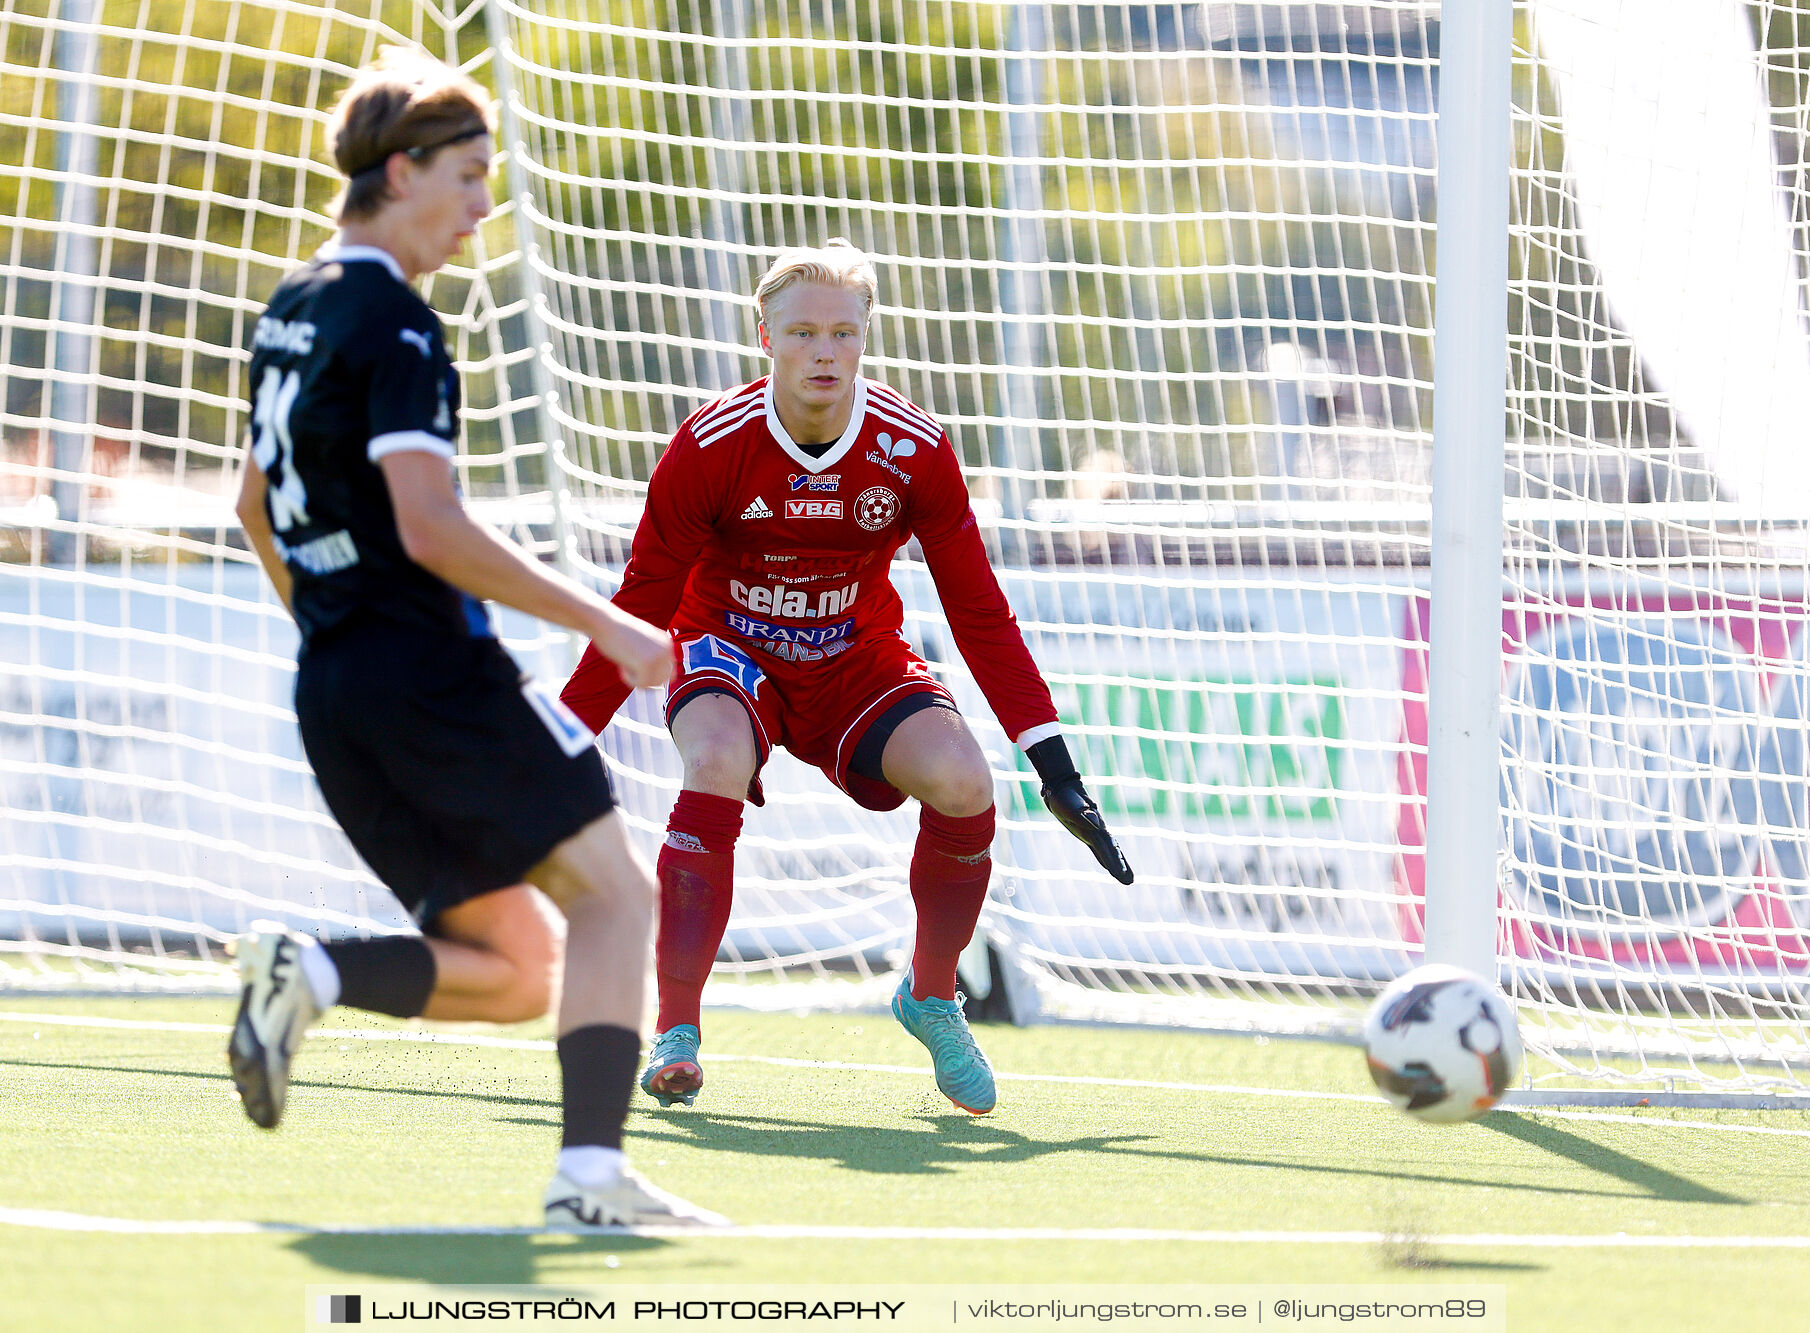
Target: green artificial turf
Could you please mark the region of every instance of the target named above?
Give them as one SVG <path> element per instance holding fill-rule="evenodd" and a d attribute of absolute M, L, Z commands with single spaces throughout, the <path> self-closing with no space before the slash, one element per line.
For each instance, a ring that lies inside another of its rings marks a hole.
<path fill-rule="evenodd" d="M 1372 1101 L 1225 1090 L 1369 1094 L 1360 1056 L 1348 1046 L 1137 1029 L 982 1027 L 980 1036 L 1002 1077 L 998 1112 L 981 1120 L 956 1112 L 934 1091 L 923 1052 L 884 1015 L 772 1015 L 711 1011 L 705 1021 L 706 1088 L 694 1108 L 659 1111 L 643 1100 L 629 1121 L 631 1156 L 655 1182 L 751 1226 L 986 1228 L 990 1237 L 573 1237 L 545 1235 L 152 1235 L 57 1231 L 0 1220 L 0 1327 L 298 1328 L 306 1283 L 1346 1283 L 1506 1285 L 1513 1329 L 1802 1327 L 1810 1250 L 1442 1244 L 1446 1235 L 1810 1236 L 1810 1116 L 1800 1113 L 1641 1111 L 1619 1117 L 1498 1112 L 1459 1128 L 1419 1125 Z M 19 1013 L 226 1025 L 228 1000 L 42 998 L 1 996 L 0 1061 L 0 1207 L 161 1222 L 240 1220 L 304 1225 L 533 1226 L 558 1139 L 557 1075 L 550 1050 L 366 1040 L 346 1030 L 395 1025 L 341 1012 L 308 1039 L 281 1130 L 260 1132 L 241 1116 L 225 1070 L 221 1034 L 33 1024 Z M 1381 1241 L 1008 1238 L 1024 1228 L 1383 1234 Z M 1155 1089 L 1085 1079 L 1221 1085 Z M 544 1040 L 544 1024 L 500 1035 Z M 903 1073 L 834 1065 L 910 1065 Z"/>

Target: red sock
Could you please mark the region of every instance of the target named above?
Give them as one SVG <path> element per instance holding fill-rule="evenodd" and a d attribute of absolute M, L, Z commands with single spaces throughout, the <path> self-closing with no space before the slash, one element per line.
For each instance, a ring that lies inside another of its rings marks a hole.
<path fill-rule="evenodd" d="M 990 848 L 995 833 L 995 811 L 992 806 L 977 816 L 948 817 L 927 806 L 921 807 L 920 829 L 910 868 L 910 889 L 917 912 L 917 932 L 912 968 L 914 998 L 954 999 L 958 956 L 971 940 L 986 894 L 992 866 Z"/>
<path fill-rule="evenodd" d="M 663 1032 L 678 1024 L 699 1025 L 701 994 L 725 932 L 732 905 L 734 849 L 742 824 L 742 801 L 683 789 L 669 817 L 668 832 L 656 861 L 660 898 L 656 951 L 659 1009 L 656 1030 Z"/>

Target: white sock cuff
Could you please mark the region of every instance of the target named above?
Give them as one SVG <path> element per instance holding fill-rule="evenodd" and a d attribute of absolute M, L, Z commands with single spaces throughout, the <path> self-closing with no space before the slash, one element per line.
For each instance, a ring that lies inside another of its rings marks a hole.
<path fill-rule="evenodd" d="M 624 1150 L 596 1145 L 579 1145 L 560 1148 L 555 1169 L 580 1188 L 595 1188 L 613 1184 L 619 1177 L 627 1159 Z"/>
<path fill-rule="evenodd" d="M 301 969 L 318 1007 L 324 1011 L 336 1003 L 342 989 L 337 968 L 318 940 L 310 935 L 301 935 L 299 956 Z"/>

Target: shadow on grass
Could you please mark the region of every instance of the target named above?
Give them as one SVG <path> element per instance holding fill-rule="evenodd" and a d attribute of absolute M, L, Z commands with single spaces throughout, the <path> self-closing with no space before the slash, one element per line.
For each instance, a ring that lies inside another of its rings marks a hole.
<path fill-rule="evenodd" d="M 641 1114 L 628 1124 L 633 1145 L 669 1143 L 716 1152 L 744 1154 L 768 1160 L 807 1160 L 833 1163 L 846 1169 L 882 1175 L 945 1173 L 980 1164 L 1034 1161 L 1069 1154 L 1124 1154 L 1186 1162 L 1211 1161 L 1201 1154 L 1138 1146 L 1150 1140 L 1148 1135 L 1089 1135 L 1059 1139 L 1033 1139 L 1005 1126 L 961 1114 L 912 1116 L 921 1126 L 902 1127 L 879 1124 L 829 1124 L 770 1116 L 691 1111 L 672 1115 Z M 537 1127 L 557 1123 L 536 1117 L 498 1117 L 503 1122 Z"/>
<path fill-rule="evenodd" d="M 1384 1264 L 1390 1267 L 1414 1272 L 1544 1272 L 1548 1266 L 1536 1263 L 1445 1258 L 1418 1241 L 1394 1241 L 1379 1246 L 1379 1256 Z"/>
<path fill-rule="evenodd" d="M 521 1284 L 568 1280 L 588 1283 L 608 1280 L 615 1265 L 607 1262 L 613 1255 L 626 1259 L 664 1249 L 672 1242 L 658 1237 L 576 1235 L 555 1233 L 503 1234 L 488 1231 L 465 1234 L 450 1231 L 423 1235 L 392 1235 L 357 1232 L 304 1234 L 285 1241 L 288 1248 L 324 1269 L 367 1278 L 435 1284 Z M 351 1084 L 343 1081 L 294 1079 L 291 1087 L 440 1098 L 550 1110 L 551 1117 L 517 1117 L 521 1123 L 558 1126 L 557 1100 L 446 1088 Z M 113 1063 L 0 1060 L 0 1067 L 101 1071 L 146 1077 L 230 1083 L 223 1059 L 221 1072 Z"/>
<path fill-rule="evenodd" d="M 1083 1152 L 1188 1162 L 1589 1197 L 1627 1197 L 1624 1191 L 1509 1182 L 1492 1179 L 1144 1147 L 1151 1135 L 1087 1135 L 1061 1139 L 1031 1139 L 999 1121 L 953 1113 L 917 1114 L 920 1127 L 900 1128 L 870 1123 L 839 1125 L 777 1117 L 693 1111 L 637 1114 L 629 1127 L 636 1141 L 681 1144 L 711 1151 L 749 1154 L 764 1158 L 830 1161 L 854 1171 L 883 1175 L 945 1173 L 980 1163 L 1048 1160 Z M 1517 1115 L 1491 1114 L 1478 1123 L 1634 1185 L 1653 1197 L 1680 1202 L 1749 1203 L 1559 1129 Z M 291 1087 L 470 1101 L 493 1107 L 535 1108 L 549 1114 L 493 1117 L 501 1123 L 558 1128 L 558 1099 L 443 1087 L 376 1085 L 296 1078 Z M 0 1066 L 106 1072 L 227 1083 L 228 1073 L 109 1063 L 0 1059 Z"/>
<path fill-rule="evenodd" d="M 1626 1198 L 1625 1191 L 1517 1182 L 1268 1157 L 1244 1156 L 1147 1146 L 1150 1135 L 1091 1135 L 1031 1138 L 998 1121 L 959 1114 L 919 1114 L 908 1118 L 918 1123 L 907 1128 L 881 1124 L 835 1125 L 770 1116 L 692 1110 L 683 1112 L 641 1112 L 628 1125 L 634 1144 L 673 1143 L 707 1151 L 743 1154 L 778 1163 L 788 1159 L 830 1162 L 849 1170 L 880 1175 L 942 1174 L 988 1163 L 1052 1162 L 1073 1154 L 1096 1154 L 1294 1172 L 1562 1195 Z M 557 1128 L 557 1119 L 501 1116 L 499 1122 Z"/>
<path fill-rule="evenodd" d="M 569 1275 L 573 1281 L 597 1282 L 607 1277 L 609 1257 L 647 1254 L 671 1244 L 662 1238 L 627 1236 L 546 1235 L 455 1235 L 397 1236 L 340 1234 L 302 1236 L 288 1248 L 322 1267 L 370 1278 L 433 1284 L 500 1285 L 546 1283 Z"/>
<path fill-rule="evenodd" d="M 1565 1158 L 1594 1171 L 1619 1179 L 1653 1198 L 1672 1202 L 1747 1205 L 1751 1200 L 1731 1195 L 1559 1128 L 1519 1114 L 1489 1114 L 1477 1122 L 1486 1128 Z"/>

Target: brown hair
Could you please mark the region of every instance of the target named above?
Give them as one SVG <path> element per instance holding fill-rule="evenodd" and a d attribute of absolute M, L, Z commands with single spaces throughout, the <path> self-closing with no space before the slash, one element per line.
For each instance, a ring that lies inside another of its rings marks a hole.
<path fill-rule="evenodd" d="M 335 220 L 360 220 L 373 216 L 390 197 L 385 167 L 393 153 L 404 152 L 424 163 L 443 147 L 495 131 L 495 111 L 491 99 L 479 83 L 417 47 L 389 46 L 381 49 L 376 60 L 359 71 L 333 108 L 326 139 L 339 171 L 348 178 L 342 193 L 328 208 Z"/>
<path fill-rule="evenodd" d="M 846 239 L 838 237 L 828 240 L 822 248 L 796 248 L 783 250 L 757 285 L 755 296 L 761 319 L 765 321 L 769 302 L 781 292 L 799 282 L 816 282 L 853 291 L 863 299 L 864 317 L 870 314 L 877 295 L 877 276 L 870 258 Z"/>

